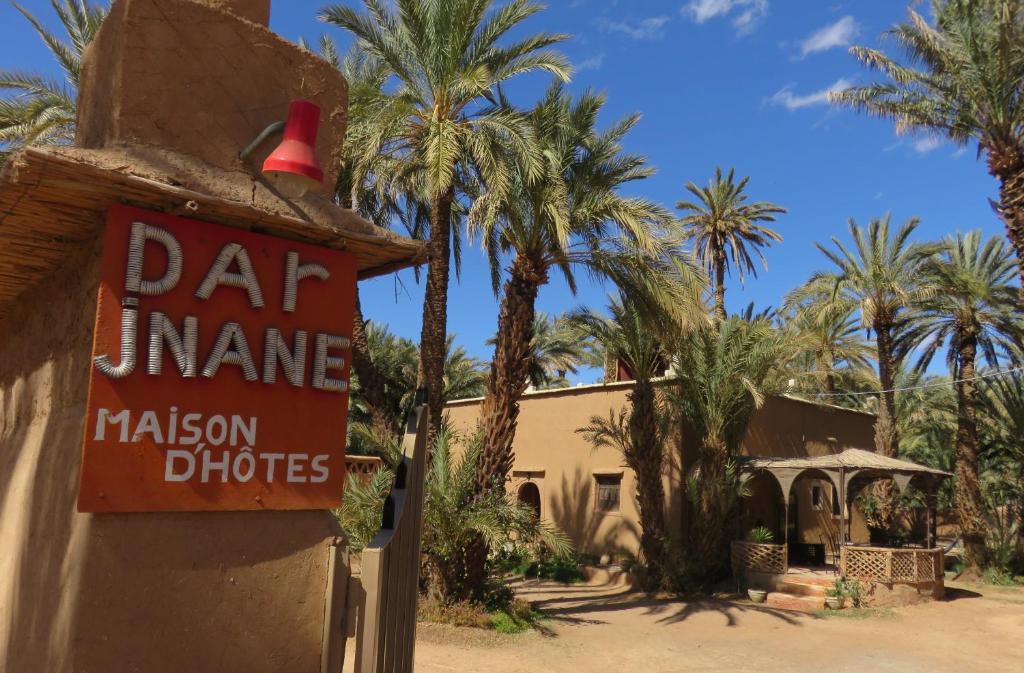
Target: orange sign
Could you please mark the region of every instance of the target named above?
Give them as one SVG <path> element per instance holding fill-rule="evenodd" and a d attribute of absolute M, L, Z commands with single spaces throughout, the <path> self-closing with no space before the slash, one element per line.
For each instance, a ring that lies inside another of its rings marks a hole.
<path fill-rule="evenodd" d="M 108 213 L 98 302 L 78 508 L 90 512 L 304 509 L 334 508 L 340 504 L 344 479 L 350 348 L 357 266 L 353 255 L 202 222 L 126 207 L 113 207 Z"/>

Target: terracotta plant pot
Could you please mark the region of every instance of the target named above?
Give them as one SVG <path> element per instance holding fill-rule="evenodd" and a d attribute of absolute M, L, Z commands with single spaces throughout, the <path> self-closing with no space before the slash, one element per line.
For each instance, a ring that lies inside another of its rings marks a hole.
<path fill-rule="evenodd" d="M 830 609 L 835 610 L 839 610 L 844 608 L 845 602 L 845 597 L 839 596 L 827 596 L 825 599 L 826 606 Z"/>
<path fill-rule="evenodd" d="M 769 593 L 765 590 L 757 589 L 748 589 L 747 593 L 750 600 L 755 603 L 763 603 L 766 601 L 767 593 Z"/>

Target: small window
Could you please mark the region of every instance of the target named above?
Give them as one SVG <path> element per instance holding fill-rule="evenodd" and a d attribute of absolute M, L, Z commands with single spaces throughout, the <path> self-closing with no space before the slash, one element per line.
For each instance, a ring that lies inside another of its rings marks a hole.
<path fill-rule="evenodd" d="M 621 475 L 595 475 L 597 490 L 597 510 L 600 512 L 619 512 L 620 500 Z"/>
<path fill-rule="evenodd" d="M 841 517 L 841 511 L 838 493 L 834 486 L 831 490 L 832 494 L 832 513 L 834 517 Z"/>
<path fill-rule="evenodd" d="M 814 485 L 812 488 L 812 509 L 817 510 L 823 509 L 823 488 L 819 485 Z"/>

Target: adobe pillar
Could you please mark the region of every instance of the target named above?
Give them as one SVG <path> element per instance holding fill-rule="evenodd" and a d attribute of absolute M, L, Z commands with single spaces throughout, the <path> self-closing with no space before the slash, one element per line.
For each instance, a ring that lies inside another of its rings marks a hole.
<path fill-rule="evenodd" d="M 345 132 L 346 83 L 335 69 L 267 30 L 268 1 L 115 0 L 106 23 L 84 59 L 76 147 L 25 150 L 11 157 L 0 173 L 0 671 L 90 671 L 316 673 L 329 663 L 341 629 L 328 588 L 341 558 L 342 533 L 329 511 L 257 509 L 245 511 L 172 511 L 88 513 L 78 512 L 83 438 L 97 436 L 86 415 L 93 361 L 97 303 L 107 287 L 125 307 L 138 300 L 140 364 L 146 363 L 153 295 L 132 296 L 103 274 L 113 213 L 132 213 L 132 219 L 173 230 L 183 221 L 203 241 L 202 226 L 239 232 L 220 247 L 270 237 L 283 257 L 251 259 L 257 275 L 287 264 L 287 252 L 323 248 L 350 256 L 361 279 L 418 262 L 425 256 L 421 245 L 384 231 L 333 204 L 328 190 L 290 200 L 260 176 L 259 167 L 274 141 L 243 162 L 237 152 L 270 123 L 284 119 L 291 99 L 311 100 L 322 110 L 317 150 L 331 186 L 337 176 L 337 152 Z M 142 447 L 130 436 L 122 460 L 108 462 L 122 480 L 149 478 L 137 459 Z M 230 363 L 222 365 L 254 399 L 265 384 Z M 266 330 L 258 337 L 247 327 L 253 359 L 262 366 Z M 164 253 L 151 246 L 146 278 L 159 278 Z M 152 441 L 155 452 L 171 448 L 167 437 L 134 427 L 132 432 Z M 197 489 L 193 501 L 203 507 L 221 496 L 217 488 Z M 186 259 L 201 248 L 176 234 Z M 231 285 L 220 289 L 233 302 L 247 293 Z M 295 475 L 315 478 L 312 456 Z M 282 291 L 267 284 L 265 307 Z M 186 310 L 171 321 L 180 332 L 189 314 Z M 308 358 L 312 366 L 317 337 L 311 331 Z M 242 418 L 238 450 L 251 430 Z M 271 322 L 289 319 L 276 304 Z M 235 258 L 226 273 L 243 273 Z M 208 331 L 200 322 L 199 350 Z M 287 342 L 295 358 L 294 330 Z M 126 376 L 153 376 L 142 369 Z"/>

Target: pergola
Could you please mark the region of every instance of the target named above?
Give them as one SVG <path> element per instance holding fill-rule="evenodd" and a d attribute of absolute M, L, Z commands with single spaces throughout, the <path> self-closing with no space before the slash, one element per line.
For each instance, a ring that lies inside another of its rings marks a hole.
<path fill-rule="evenodd" d="M 789 506 L 792 486 L 800 477 L 812 473 L 827 478 L 838 492 L 840 503 L 840 545 L 847 545 L 850 537 L 848 507 L 850 495 L 867 484 L 881 478 L 890 478 L 900 492 L 905 491 L 913 482 L 926 496 L 928 522 L 926 548 L 933 548 L 935 541 L 935 525 L 936 494 L 943 480 L 952 476 L 947 472 L 908 461 L 884 456 L 860 449 L 848 449 L 838 454 L 804 458 L 740 457 L 741 472 L 751 475 L 761 472 L 769 474 L 775 479 L 782 491 L 786 524 L 784 528 L 788 543 Z"/>

